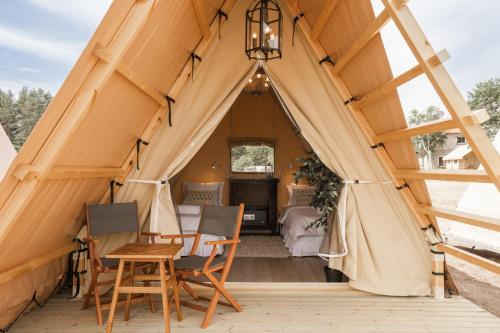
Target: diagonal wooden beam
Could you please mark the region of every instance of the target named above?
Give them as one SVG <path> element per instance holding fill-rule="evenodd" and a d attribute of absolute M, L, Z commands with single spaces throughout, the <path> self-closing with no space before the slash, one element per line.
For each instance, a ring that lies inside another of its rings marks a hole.
<path fill-rule="evenodd" d="M 340 0 L 327 0 L 323 6 L 323 7 L 319 16 L 311 32 L 311 38 L 314 39 L 318 39 L 319 36 L 324 29 L 328 21 L 333 13 L 340 2 Z"/>
<path fill-rule="evenodd" d="M 484 170 L 473 170 L 469 169 L 457 170 L 432 170 L 410 169 L 396 169 L 394 173 L 396 177 L 407 179 L 439 180 L 450 181 L 471 182 L 475 182 L 488 183 L 492 181 L 490 179 Z"/>
<path fill-rule="evenodd" d="M 191 0 L 199 26 L 203 36 L 205 39 L 209 39 L 211 37 L 212 33 L 210 27 L 209 21 L 207 15 L 207 11 L 204 4 L 201 0 Z"/>
<path fill-rule="evenodd" d="M 353 103 L 358 107 L 362 107 L 390 93 L 400 86 L 410 81 L 415 78 L 424 73 L 424 69 L 419 65 L 417 65 L 396 77 L 383 84 L 377 88 L 370 92 L 362 96 L 358 96 L 358 100 Z M 449 54 L 445 51 L 447 50 L 443 50 L 438 53 L 432 57 L 427 60 L 429 64 L 434 67 L 440 64 L 449 59 Z"/>
<path fill-rule="evenodd" d="M 365 29 L 359 36 L 351 45 L 349 49 L 338 59 L 332 69 L 333 76 L 339 74 L 340 72 L 368 43 L 383 27 L 389 20 L 390 18 L 389 12 L 387 10 L 383 10 Z"/>
<path fill-rule="evenodd" d="M 137 1 L 123 21 L 119 30 L 112 41 L 109 48 L 116 56 L 111 63 L 99 61 L 82 85 L 73 103 L 67 108 L 58 124 L 54 127 L 48 139 L 41 148 L 32 164 L 40 173 L 42 178 L 56 161 L 58 156 L 92 105 L 96 95 L 108 82 L 134 39 L 146 22 L 156 1 Z M 13 224 L 27 206 L 37 191 L 39 182 L 36 178 L 32 180 L 19 182 L 15 191 L 9 198 L 0 211 L 2 222 L 0 226 L 0 244 L 4 239 Z"/>
<path fill-rule="evenodd" d="M 445 208 L 425 205 L 422 206 L 417 209 L 424 214 L 439 217 L 456 221 L 462 223 L 483 228 L 498 232 L 500 232 L 500 218 L 496 218 L 479 215 Z"/>
<path fill-rule="evenodd" d="M 471 115 L 471 111 L 467 103 L 447 71 L 443 66 L 432 67 L 425 60 L 435 53 L 435 52 L 413 15 L 407 6 L 400 6 L 400 1 L 392 0 L 381 0 L 418 62 L 423 68 L 430 82 L 451 116 L 458 122 L 459 128 L 486 171 L 491 180 L 500 191 L 500 156 L 482 128 L 480 124 L 470 124 L 464 123 L 463 118 Z"/>
<path fill-rule="evenodd" d="M 455 247 L 441 243 L 436 245 L 437 250 L 444 252 L 453 256 L 489 271 L 500 275 L 500 264 L 471 253 L 465 251 Z"/>

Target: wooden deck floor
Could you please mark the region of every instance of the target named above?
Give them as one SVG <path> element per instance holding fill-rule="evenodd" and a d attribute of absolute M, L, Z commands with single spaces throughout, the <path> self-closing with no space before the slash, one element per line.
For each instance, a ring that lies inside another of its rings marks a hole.
<path fill-rule="evenodd" d="M 184 320 L 178 323 L 172 314 L 172 332 L 229 332 L 233 333 L 242 332 L 364 332 L 475 332 L 500 332 L 500 319 L 492 315 L 461 297 L 438 300 L 428 297 L 382 297 L 355 291 L 342 284 L 252 283 L 227 283 L 228 286 L 244 308 L 243 312 L 237 313 L 220 305 L 210 327 L 204 330 L 199 327 L 202 319 L 202 314 L 183 307 Z M 8 333 L 60 332 L 71 333 L 80 333 L 104 332 L 104 328 L 99 328 L 96 323 L 93 309 L 80 310 L 81 300 L 68 301 L 63 298 L 52 298 L 44 308 L 35 310 L 21 318 Z M 156 313 L 150 313 L 143 304 L 133 306 L 130 322 L 123 322 L 121 308 L 117 314 L 113 332 L 163 332 L 163 323 L 160 311 Z"/>

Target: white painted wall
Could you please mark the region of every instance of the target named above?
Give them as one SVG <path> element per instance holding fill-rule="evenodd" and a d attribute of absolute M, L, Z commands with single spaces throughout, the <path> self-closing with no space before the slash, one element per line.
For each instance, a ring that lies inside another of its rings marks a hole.
<path fill-rule="evenodd" d="M 10 140 L 4 130 L 0 124 L 0 182 L 3 178 L 5 173 L 16 155 L 16 152 Z"/>

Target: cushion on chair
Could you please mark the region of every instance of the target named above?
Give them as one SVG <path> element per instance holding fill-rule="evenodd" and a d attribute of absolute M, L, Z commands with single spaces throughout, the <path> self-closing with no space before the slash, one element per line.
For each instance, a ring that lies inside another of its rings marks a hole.
<path fill-rule="evenodd" d="M 175 261 L 175 268 L 182 270 L 201 270 L 208 258 L 195 255 L 191 256 L 184 257 Z M 220 265 L 225 263 L 227 257 L 220 255 L 215 257 L 210 266 L 210 268 Z"/>

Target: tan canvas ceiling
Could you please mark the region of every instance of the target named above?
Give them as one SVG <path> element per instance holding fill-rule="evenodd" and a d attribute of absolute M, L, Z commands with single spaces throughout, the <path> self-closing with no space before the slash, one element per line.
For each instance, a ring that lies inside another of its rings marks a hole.
<path fill-rule="evenodd" d="M 12 164 L 0 186 L 0 272 L 13 272 L 0 281 L 0 309 L 0 327 L 5 326 L 33 295 L 33 291 L 43 294 L 55 285 L 63 266 L 60 260 L 47 260 L 50 264 L 31 270 L 22 264 L 67 247 L 81 227 L 84 202 L 108 201 L 110 179 L 124 181 L 126 177 L 157 179 L 168 178 L 180 170 L 216 126 L 255 67 L 243 54 L 243 8 L 248 7 L 248 1 L 220 0 L 199 1 L 206 10 L 197 12 L 190 1 L 153 1 L 119 0 L 114 2 L 63 85 Z M 297 32 L 296 49 L 290 46 L 292 13 L 287 10 L 300 7 L 304 14 L 298 25 L 324 20 L 321 13 L 325 0 L 304 0 L 286 3 L 282 0 L 285 17 L 285 49 L 283 60 L 268 63 L 267 68 L 278 90 L 296 118 L 304 116 L 301 123 L 304 134 L 328 165 L 349 177 L 386 180 L 388 176 L 355 123 L 350 109 L 342 105 L 347 96 L 363 95 L 391 79 L 392 75 L 380 36 L 376 34 L 338 73 L 344 86 L 340 91 L 328 82 L 324 65 L 320 66 L 306 41 L 308 37 Z M 358 288 L 391 294 L 425 294 L 429 293 L 430 266 L 428 253 L 414 216 L 410 213 L 401 193 L 375 184 L 370 190 L 353 189 L 349 207 L 357 223 L 350 223 L 358 256 L 337 263 L 355 277 L 353 285 Z M 369 0 L 341 1 L 318 35 L 318 44 L 334 59 L 340 58 L 373 21 L 375 16 Z M 393 91 L 376 101 L 366 105 L 359 111 L 376 134 L 407 127 L 397 93 Z M 396 168 L 419 168 L 409 139 L 386 143 L 385 147 Z M 139 184 L 118 190 L 118 199 L 138 199 L 144 222 L 155 190 Z M 419 203 L 429 204 L 430 200 L 423 180 L 408 180 L 412 195 Z M 143 171 L 129 173 L 134 164 L 136 141 L 139 137 L 152 143 L 144 148 Z M 215 17 L 219 7 L 230 15 L 228 23 L 222 18 L 221 39 L 217 39 L 218 19 L 214 21 L 208 33 L 204 23 Z M 202 56 L 202 62 L 196 65 L 195 80 L 190 82 L 190 55 L 194 50 Z M 351 144 L 359 148 L 358 160 L 342 158 L 350 151 L 344 151 L 348 137 L 355 139 Z M 173 106 L 173 128 L 166 123 L 166 94 L 177 101 Z M 403 281 L 393 289 L 383 282 L 384 278 L 403 279 L 414 272 L 411 284 Z M 342 130 L 351 132 L 339 140 L 332 128 L 344 123 Z M 377 203 L 385 208 L 375 220 L 369 213 Z M 385 264 L 398 272 L 383 270 Z M 318 93 L 323 99 L 312 100 Z M 368 274 L 377 273 L 373 280 Z"/>

